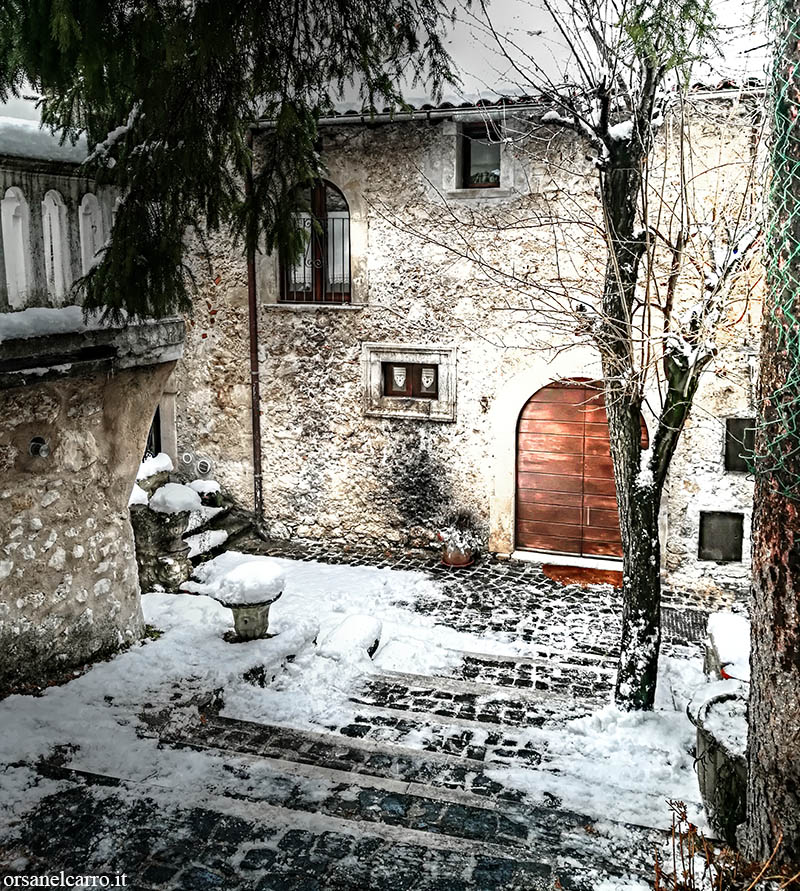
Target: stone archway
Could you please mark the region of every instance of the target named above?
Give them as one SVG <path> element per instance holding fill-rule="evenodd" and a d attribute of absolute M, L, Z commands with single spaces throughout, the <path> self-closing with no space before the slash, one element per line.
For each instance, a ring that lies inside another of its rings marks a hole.
<path fill-rule="evenodd" d="M 587 349 L 573 352 L 558 352 L 549 360 L 544 354 L 535 354 L 531 366 L 511 377 L 499 386 L 492 410 L 493 466 L 493 489 L 490 501 L 490 533 L 489 548 L 494 553 L 510 555 L 515 549 L 516 472 L 517 448 L 517 424 L 521 411 L 532 395 L 543 387 L 559 380 L 578 377 L 595 380 L 602 376 L 599 358 Z"/>

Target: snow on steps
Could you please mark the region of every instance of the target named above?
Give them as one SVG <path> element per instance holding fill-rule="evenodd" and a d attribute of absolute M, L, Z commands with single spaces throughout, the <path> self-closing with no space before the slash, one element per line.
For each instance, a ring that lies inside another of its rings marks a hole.
<path fill-rule="evenodd" d="M 177 888 L 186 889 L 241 887 L 260 889 L 300 889 L 305 890 L 414 888 L 418 891 L 458 891 L 480 888 L 484 891 L 533 891 L 553 888 L 555 876 L 551 866 L 490 842 L 483 842 L 396 825 L 309 812 L 264 801 L 210 794 L 193 808 L 166 786 L 151 782 L 135 782 L 43 764 L 41 771 L 51 777 L 83 784 L 60 794 L 71 798 L 76 844 L 70 845 L 68 870 L 81 854 L 81 837 L 104 837 L 107 871 L 135 875 L 137 887 L 151 889 Z M 62 865 L 46 848 L 57 844 L 63 824 L 48 833 L 45 810 L 36 853 L 50 871 Z M 126 831 L 125 814 L 138 813 L 143 829 L 133 833 Z M 104 872 L 96 851 L 86 852 L 79 862 L 92 863 L 95 872 Z"/>

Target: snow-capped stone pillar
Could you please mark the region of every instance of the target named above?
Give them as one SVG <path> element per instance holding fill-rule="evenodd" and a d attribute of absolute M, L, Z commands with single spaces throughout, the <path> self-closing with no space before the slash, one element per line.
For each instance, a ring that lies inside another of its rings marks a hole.
<path fill-rule="evenodd" d="M 0 314 L 0 520 L 0 691 L 23 682 L 38 682 L 59 671 L 107 653 L 141 636 L 142 624 L 133 537 L 128 515 L 128 503 L 152 417 L 165 383 L 183 349 L 183 322 L 172 320 L 110 328 L 84 321 L 80 306 Z"/>

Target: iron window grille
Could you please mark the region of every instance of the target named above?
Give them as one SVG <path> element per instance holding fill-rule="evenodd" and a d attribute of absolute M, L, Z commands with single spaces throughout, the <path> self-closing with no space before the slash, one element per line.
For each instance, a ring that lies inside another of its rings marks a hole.
<path fill-rule="evenodd" d="M 143 460 L 158 455 L 162 450 L 160 407 L 156 407 L 152 423 L 148 435 Z"/>
<path fill-rule="evenodd" d="M 318 181 L 298 192 L 298 205 L 304 209 L 297 213 L 297 223 L 306 236 L 304 253 L 292 264 L 285 256 L 281 258 L 281 276 L 280 301 L 290 303 L 336 304 L 350 303 L 351 298 L 350 221 L 348 204 L 340 190 L 327 181 Z"/>

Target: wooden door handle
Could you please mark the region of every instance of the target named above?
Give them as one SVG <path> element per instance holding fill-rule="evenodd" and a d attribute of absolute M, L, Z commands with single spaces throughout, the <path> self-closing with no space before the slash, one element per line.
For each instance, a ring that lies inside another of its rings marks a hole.
<path fill-rule="evenodd" d="M 590 514 L 591 509 L 588 505 L 586 508 L 586 520 L 585 525 L 588 525 L 587 526 L 591 525 Z"/>

